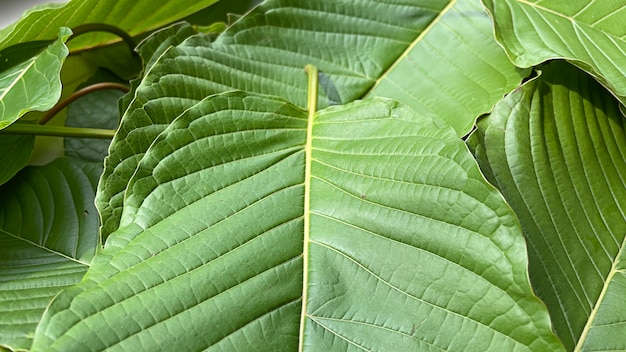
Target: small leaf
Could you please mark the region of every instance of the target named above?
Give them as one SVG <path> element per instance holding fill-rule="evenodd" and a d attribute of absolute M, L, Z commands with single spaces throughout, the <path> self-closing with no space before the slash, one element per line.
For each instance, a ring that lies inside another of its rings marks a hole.
<path fill-rule="evenodd" d="M 535 290 L 547 305 L 556 331 L 569 351 L 626 350 L 626 297 L 624 293 L 626 250 L 626 186 L 626 122 L 618 108 L 618 103 L 604 88 L 583 72 L 564 62 L 553 62 L 541 67 L 541 75 L 508 96 L 489 117 L 479 121 L 478 128 L 469 141 L 483 169 L 488 171 L 490 181 L 498 187 L 519 217 L 529 244 L 531 282 Z"/>
<path fill-rule="evenodd" d="M 485 181 L 460 137 L 442 121 L 421 116 L 408 107 L 380 98 L 325 109 L 308 120 L 306 111 L 277 98 L 233 92 L 207 97 L 174 120 L 145 153 L 128 187 L 120 229 L 112 234 L 81 283 L 61 293 L 49 307 L 36 334 L 33 350 L 66 351 L 69 347 L 83 351 L 102 350 L 112 347 L 122 350 L 173 350 L 294 351 L 300 341 L 307 351 L 344 351 L 356 348 L 383 351 L 442 350 L 509 351 L 517 350 L 556 351 L 562 347 L 551 331 L 546 309 L 531 291 L 526 272 L 526 247 L 516 219 L 498 192 Z"/>
<path fill-rule="evenodd" d="M 7 127 L 28 111 L 45 111 L 53 107 L 60 98 L 62 86 L 59 78 L 63 63 L 69 52 L 64 43 L 72 33 L 68 28 L 61 28 L 57 40 L 44 47 L 42 43 L 26 44 L 6 49 L 0 52 L 0 129 Z"/>
<path fill-rule="evenodd" d="M 64 288 L 76 284 L 84 275 L 98 245 L 98 217 L 93 201 L 95 186 L 101 169 L 98 165 L 76 162 L 69 159 L 61 158 L 46 166 L 25 168 L 9 182 L 0 187 L 0 313 L 0 346 L 25 350 L 30 348 L 36 327 L 51 299 Z"/>

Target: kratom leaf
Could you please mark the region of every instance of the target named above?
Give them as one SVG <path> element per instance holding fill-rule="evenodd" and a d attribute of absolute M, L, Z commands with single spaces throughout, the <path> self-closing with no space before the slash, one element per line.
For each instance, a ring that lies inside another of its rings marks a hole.
<path fill-rule="evenodd" d="M 498 192 L 486 182 L 461 139 L 443 121 L 418 115 L 413 109 L 388 100 L 375 99 L 329 108 L 308 118 L 306 111 L 277 98 L 234 92 L 208 97 L 183 113 L 161 134 L 142 159 L 128 187 L 120 229 L 112 234 L 81 283 L 62 292 L 49 307 L 36 334 L 33 350 L 65 351 L 69 348 L 91 351 L 113 348 L 123 350 L 179 350 L 294 351 L 300 342 L 306 351 L 393 350 L 557 351 L 561 345 L 551 331 L 545 306 L 533 295 L 527 277 L 525 244 L 516 219 Z M 305 302 L 302 316 L 303 279 Z"/>
<path fill-rule="evenodd" d="M 563 58 L 568 60 L 590 73 L 619 98 L 622 103 L 626 103 L 626 66 L 623 61 L 626 54 L 626 5 L 623 1 L 573 1 L 547 0 L 482 0 L 494 19 L 496 37 L 506 50 L 509 56 L 516 65 L 522 67 L 530 67 L 550 59 Z"/>
<path fill-rule="evenodd" d="M 452 80 L 447 73 L 436 83 L 451 95 L 439 96 L 436 102 L 440 108 L 435 109 L 431 103 L 418 102 L 422 111 L 427 108 L 444 113 L 441 117 L 459 128 L 459 135 L 467 133 L 477 114 L 488 112 L 505 91 L 513 89 L 525 74 L 509 63 L 493 39 L 484 35 L 490 20 L 477 8 L 478 1 L 462 0 L 457 2 L 433 1 L 427 4 L 409 3 L 399 0 L 377 1 L 295 2 L 287 0 L 272 0 L 265 2 L 243 17 L 214 41 L 212 36 L 194 36 L 163 54 L 144 79 L 124 117 L 118 134 L 113 142 L 96 202 L 103 217 L 103 235 L 107 235 L 118 227 L 124 191 L 141 155 L 172 119 L 194 104 L 209 95 L 235 89 L 279 96 L 299 106 L 305 106 L 306 81 L 301 69 L 307 64 L 314 64 L 320 68 L 320 106 L 346 103 L 362 97 L 379 81 L 383 82 L 375 90 L 375 95 L 384 96 L 397 93 L 385 88 L 400 76 L 413 77 L 403 81 L 413 97 L 419 94 L 419 84 L 424 78 L 407 61 L 424 60 L 422 67 L 429 67 L 432 72 L 443 72 L 453 67 L 459 55 L 453 51 L 443 53 L 445 60 L 429 54 L 433 40 L 451 35 L 462 36 L 458 41 L 464 50 L 481 51 L 480 55 L 466 55 L 463 59 L 472 70 Z M 461 114 L 451 113 L 445 109 L 466 95 L 468 91 L 472 95 L 467 104 L 478 103 Z M 495 89 L 492 82 L 496 82 L 501 88 Z"/>
<path fill-rule="evenodd" d="M 64 43 L 72 33 L 68 28 L 62 28 L 57 32 L 58 39 L 49 43 L 26 43 L 6 49 L 0 52 L 0 129 L 7 127 L 28 111 L 44 111 L 53 107 L 60 97 L 62 86 L 59 78 L 62 65 L 68 54 L 68 50 Z"/>
<path fill-rule="evenodd" d="M 4 184 L 13 177 L 16 173 L 27 165 L 34 147 L 34 136 L 7 135 L 3 135 L 0 141 L 0 165 L 3 165 L 0 169 L 0 185 Z"/>
<path fill-rule="evenodd" d="M 97 229 L 99 225 L 98 216 L 93 201 L 95 186 L 102 168 L 95 164 L 80 163 L 69 159 L 61 158 L 46 166 L 25 168 L 9 182 L 0 187 L 2 202 L 0 206 L 0 345 L 14 350 L 18 349 L 25 350 L 30 348 L 36 327 L 50 300 L 64 288 L 76 284 L 84 275 L 97 247 L 98 241 Z"/>
<path fill-rule="evenodd" d="M 0 49 L 19 43 L 33 41 L 53 39 L 57 34 L 60 27 L 75 27 L 85 24 L 102 23 L 115 26 L 134 36 L 140 35 L 181 19 L 215 3 L 217 0 L 84 0 L 80 1 L 71 1 L 60 7 L 45 8 L 38 11 L 29 12 L 13 26 L 1 32 Z M 91 33 L 72 40 L 70 47 L 74 50 L 80 50 L 120 40 L 119 38 L 109 34 Z"/>
<path fill-rule="evenodd" d="M 380 76 L 367 96 L 384 96 L 410 105 L 423 114 L 433 114 L 447 121 L 461 135 L 469 134 L 475 123 L 475 118 L 490 111 L 502 97 L 520 83 L 521 79 L 531 71 L 514 68 L 502 50 L 493 39 L 493 24 L 479 1 L 467 0 L 450 1 L 447 6 L 403 55 L 386 73 Z"/>
<path fill-rule="evenodd" d="M 148 73 L 163 53 L 164 53 L 172 46 L 180 44 L 187 38 L 198 33 L 189 23 L 177 23 L 160 30 L 154 33 L 137 45 L 136 51 L 143 61 L 143 71 Z M 134 98 L 135 92 L 141 82 L 142 76 L 131 81 L 131 91 L 123 97 L 120 103 L 120 115 L 124 113 Z"/>
<path fill-rule="evenodd" d="M 626 349 L 626 299 L 624 295 L 626 252 L 626 189 L 623 184 L 626 179 L 626 123 L 618 108 L 618 102 L 596 82 L 579 70 L 563 62 L 555 62 L 542 67 L 542 75 L 513 93 L 497 106 L 489 117 L 478 122 L 478 130 L 469 138 L 482 169 L 486 170 L 492 183 L 498 186 L 520 219 L 529 244 L 530 272 L 534 289 L 547 305 L 556 331 L 568 350 L 583 351 L 617 351 Z"/>

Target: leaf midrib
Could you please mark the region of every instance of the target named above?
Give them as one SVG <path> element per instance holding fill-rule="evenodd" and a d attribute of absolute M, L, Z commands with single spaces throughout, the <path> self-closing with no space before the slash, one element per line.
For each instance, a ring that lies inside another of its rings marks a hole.
<path fill-rule="evenodd" d="M 599 310 L 606 295 L 610 284 L 616 272 L 618 272 L 617 266 L 620 262 L 620 259 L 624 252 L 624 248 L 626 247 L 626 237 L 625 237 L 619 250 L 613 262 L 610 270 L 605 281 L 601 292 L 592 310 L 575 347 L 573 352 L 580 352 L 584 346 L 588 335 L 592 327 Z"/>
<path fill-rule="evenodd" d="M 27 239 L 4 230 L 0 229 L 0 233 L 1 233 L 19 240 L 54 254 L 65 258 L 69 260 L 88 267 L 92 264 L 79 260 L 61 252 L 57 251 Z"/>
<path fill-rule="evenodd" d="M 11 90 L 16 84 L 17 82 L 21 80 L 29 69 L 35 64 L 36 60 L 39 56 L 40 55 L 37 56 L 30 59 L 31 62 L 22 69 L 20 73 L 11 83 L 5 90 L 1 96 L 0 94 L 0 100 L 3 100 Z"/>
<path fill-rule="evenodd" d="M 376 81 L 374 84 L 363 96 L 367 96 L 371 94 L 384 79 L 402 62 L 403 62 L 408 55 L 423 39 L 430 32 L 434 26 L 438 24 L 442 18 L 446 15 L 451 8 L 456 4 L 457 0 L 451 0 L 440 12 L 433 20 L 413 41 L 405 50 L 388 68 Z"/>
<path fill-rule="evenodd" d="M 575 17 L 567 16 L 554 10 L 547 8 L 536 3 L 530 2 L 527 0 L 516 0 L 520 3 L 526 5 L 539 11 L 543 11 L 559 17 L 565 19 L 569 21 L 573 24 L 583 25 L 589 27 L 589 28 L 604 34 L 608 36 L 613 37 L 619 40 L 623 40 L 621 38 L 612 33 L 601 30 L 595 28 L 593 24 L 588 23 L 577 20 Z"/>

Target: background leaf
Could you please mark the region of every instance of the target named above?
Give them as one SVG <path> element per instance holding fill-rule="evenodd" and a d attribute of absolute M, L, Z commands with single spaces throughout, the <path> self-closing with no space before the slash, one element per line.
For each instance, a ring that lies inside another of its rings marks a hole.
<path fill-rule="evenodd" d="M 434 30 L 439 26 L 455 28 L 452 32 L 469 36 L 468 23 L 482 24 L 471 27 L 481 39 L 489 19 L 476 11 L 476 1 L 454 7 L 455 2 L 435 1 L 424 4 L 408 4 L 403 1 L 389 0 L 383 3 L 371 1 L 301 2 L 295 3 L 285 0 L 265 1 L 215 39 L 203 35 L 194 36 L 165 53 L 145 77 L 125 115 L 108 157 L 97 201 L 103 220 L 102 232 L 105 236 L 118 228 L 124 191 L 141 155 L 164 128 L 183 111 L 209 95 L 235 89 L 279 96 L 299 106 L 305 106 L 306 77 L 301 73 L 305 64 L 314 64 L 320 68 L 320 106 L 346 103 L 362 97 L 394 66 L 393 75 L 406 75 L 414 78 L 414 86 L 419 86 L 420 77 L 410 65 L 402 65 L 397 62 L 421 60 L 434 71 L 451 69 L 451 61 L 414 56 L 429 49 L 416 49 L 422 45 L 429 47 L 434 39 L 422 40 L 431 33 L 436 37 L 447 30 Z M 441 118 L 460 122 L 453 125 L 466 127 L 474 121 L 476 111 L 488 112 L 502 94 L 500 90 L 489 93 L 484 82 L 493 79 L 499 84 L 506 80 L 510 90 L 521 81 L 523 73 L 506 61 L 500 48 L 487 38 L 464 49 L 484 51 L 484 55 L 473 55 L 464 58 L 476 72 L 486 66 L 497 65 L 499 72 L 496 76 L 490 67 L 486 76 L 477 77 L 473 73 L 453 81 L 443 76 L 437 83 L 459 93 L 458 98 L 465 96 L 464 88 L 477 97 L 486 93 L 495 100 L 488 103 L 482 98 L 473 98 L 482 108 L 466 110 L 462 116 L 446 112 Z M 448 99 L 437 99 L 441 107 L 448 107 Z M 375 95 L 387 95 L 381 85 Z M 479 79 L 476 85 L 464 86 L 473 79 Z M 472 13 L 460 15 L 459 11 L 468 9 Z M 458 56 L 454 51 L 447 58 Z"/>
<path fill-rule="evenodd" d="M 626 176 L 626 140 L 625 121 L 618 108 L 619 103 L 594 80 L 579 70 L 563 62 L 554 62 L 541 67 L 541 75 L 506 98 L 489 117 L 479 121 L 477 130 L 469 140 L 483 169 L 502 192 L 520 219 L 529 244 L 530 272 L 534 289 L 547 305 L 557 333 L 569 350 L 625 350 L 626 346 L 623 332 L 626 327 L 626 299 L 623 293 L 625 276 L 626 190 L 624 183 Z"/>
<path fill-rule="evenodd" d="M 56 36 L 60 27 L 67 27 L 72 28 L 83 24 L 102 23 L 112 25 L 122 29 L 132 36 L 140 35 L 181 19 L 198 11 L 216 2 L 218 0 L 120 0 L 87 0 L 79 1 L 73 0 L 60 7 L 54 6 L 29 12 L 14 25 L 0 32 L 1 41 L 0 48 L 4 48 L 19 43 L 41 40 L 50 40 Z M 120 40 L 111 34 L 91 33 L 79 37 L 72 41 L 70 47 L 74 50 L 80 50 Z"/>
<path fill-rule="evenodd" d="M 3 135 L 0 144 L 0 165 L 3 165 L 0 169 L 0 186 L 9 180 L 20 170 L 25 167 L 30 159 L 34 144 L 35 136 Z"/>
<path fill-rule="evenodd" d="M 3 202 L 0 206 L 0 345 L 14 350 L 30 348 L 36 327 L 50 300 L 63 289 L 78 283 L 86 271 L 98 245 L 98 217 L 93 201 L 95 186 L 102 167 L 63 158 L 45 166 L 25 168 L 11 181 L 0 187 Z"/>
<path fill-rule="evenodd" d="M 513 63 L 521 67 L 530 67 L 550 59 L 561 58 L 567 59 L 589 73 L 607 87 L 626 105 L 626 66 L 622 64 L 626 51 L 626 8 L 623 1 L 565 1 L 551 0 L 547 1 L 535 0 L 522 1 L 514 0 L 482 0 L 485 5 L 494 18 L 496 38 L 506 50 Z"/>
<path fill-rule="evenodd" d="M 0 59 L 3 63 L 0 67 L 0 129 L 5 128 L 27 112 L 35 110 L 44 111 L 53 107 L 61 95 L 62 86 L 59 77 L 63 63 L 68 54 L 68 50 L 64 43 L 71 36 L 71 31 L 66 27 L 57 32 L 59 38 L 45 47 L 39 43 L 34 44 L 30 43 L 7 49 L 0 52 Z"/>
<path fill-rule="evenodd" d="M 367 95 L 387 97 L 410 105 L 423 114 L 433 114 L 447 121 L 462 137 L 471 131 L 478 116 L 491 111 L 496 102 L 520 83 L 521 79 L 529 74 L 530 70 L 518 69 L 514 68 L 502 50 L 493 39 L 493 24 L 479 1 L 467 0 L 451 1 L 437 16 L 387 72 L 379 77 Z"/>
<path fill-rule="evenodd" d="M 92 92 L 71 103 L 67 108 L 67 118 L 65 122 L 65 126 L 76 127 L 86 127 L 115 130 L 119 122 L 119 115 L 118 102 L 124 93 L 118 90 L 108 89 Z M 105 139 L 81 138 L 64 138 L 65 150 L 65 155 L 81 160 L 100 163 L 101 164 L 108 153 L 108 148 L 111 140 Z M 82 85 L 78 87 L 80 89 L 93 84 L 104 82 L 122 83 L 117 81 L 116 77 L 104 70 L 100 70 Z"/>
<path fill-rule="evenodd" d="M 292 351 L 298 346 L 303 273 L 308 296 L 303 340 L 306 350 L 343 351 L 358 345 L 370 350 L 460 349 L 479 350 L 559 350 L 560 344 L 550 330 L 547 311 L 531 291 L 527 277 L 525 246 L 517 221 L 497 191 L 486 183 L 461 139 L 444 122 L 420 116 L 410 108 L 382 99 L 363 101 L 319 112 L 311 128 L 312 138 L 307 144 L 307 112 L 279 99 L 236 92 L 209 97 L 184 112 L 159 137 L 143 157 L 129 185 L 120 230 L 112 234 L 82 282 L 58 295 L 44 317 L 35 337 L 34 350 L 66 350 L 69 346 L 86 351 L 113 347 L 125 350 L 181 349 L 197 350 L 210 348 L 231 350 Z M 303 239 L 310 252 L 303 252 Z M 310 191 L 310 207 L 305 203 Z"/>

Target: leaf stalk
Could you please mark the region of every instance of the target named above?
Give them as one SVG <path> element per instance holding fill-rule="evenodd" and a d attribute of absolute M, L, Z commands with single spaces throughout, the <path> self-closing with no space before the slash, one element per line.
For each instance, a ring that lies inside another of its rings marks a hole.
<path fill-rule="evenodd" d="M 56 126 L 44 126 L 36 124 L 24 123 L 15 123 L 0 131 L 0 134 L 10 134 L 33 135 L 49 136 L 68 137 L 86 138 L 105 139 L 112 139 L 116 131 L 114 130 L 101 129 L 83 128 Z"/>
<path fill-rule="evenodd" d="M 51 109 L 40 119 L 39 124 L 44 125 L 49 122 L 52 118 L 70 104 L 81 97 L 90 93 L 100 90 L 113 89 L 121 91 L 125 93 L 129 92 L 129 87 L 122 84 L 109 82 L 104 82 L 91 85 L 81 89 L 75 92 L 70 96 L 56 105 Z"/>

